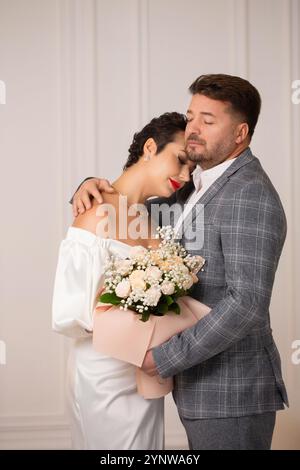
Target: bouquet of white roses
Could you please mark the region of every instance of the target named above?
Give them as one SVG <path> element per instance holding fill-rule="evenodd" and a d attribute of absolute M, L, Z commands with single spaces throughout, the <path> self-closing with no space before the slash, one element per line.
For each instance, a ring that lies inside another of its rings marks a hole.
<path fill-rule="evenodd" d="M 135 246 L 130 249 L 129 257 L 125 259 L 114 257 L 110 258 L 105 274 L 104 289 L 98 300 L 103 303 L 115 305 L 124 310 L 130 309 L 141 315 L 141 320 L 146 322 L 151 314 L 161 316 L 171 310 L 180 315 L 180 308 L 177 302 L 178 298 L 187 294 L 193 285 L 199 280 L 197 274 L 203 267 L 205 260 L 200 256 L 190 256 L 179 243 L 175 241 L 174 229 L 168 225 L 157 229 L 158 233 L 157 237 L 161 239 L 158 249 L 147 248 L 140 246 Z"/>

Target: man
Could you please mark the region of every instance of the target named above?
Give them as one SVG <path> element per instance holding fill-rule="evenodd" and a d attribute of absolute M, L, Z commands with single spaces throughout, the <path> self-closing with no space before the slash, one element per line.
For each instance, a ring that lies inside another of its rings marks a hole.
<path fill-rule="evenodd" d="M 204 209 L 204 246 L 193 247 L 193 254 L 201 254 L 206 260 L 206 266 L 193 290 L 192 296 L 210 306 L 212 311 L 194 326 L 147 353 L 142 369 L 151 374 L 159 373 L 163 377 L 175 376 L 174 397 L 181 420 L 186 430 L 190 449 L 270 449 L 275 420 L 276 411 L 288 403 L 286 392 L 281 373 L 280 358 L 272 336 L 269 314 L 269 307 L 275 273 L 286 235 L 286 219 L 278 194 L 249 146 L 259 116 L 261 101 L 258 91 L 247 81 L 239 77 L 218 74 L 199 76 L 191 86 L 192 99 L 187 113 L 186 150 L 190 159 L 198 164 L 192 181 L 170 198 L 158 201 L 170 204 L 189 200 L 189 206 L 194 208 L 191 224 L 184 227 L 182 242 L 186 243 L 187 232 L 197 226 L 196 219 Z M 102 198 L 98 190 L 105 190 L 109 186 L 106 180 L 86 182 L 74 197 L 74 213 L 90 206 L 89 195 Z M 186 223 L 188 212 L 187 207 L 176 226 Z"/>

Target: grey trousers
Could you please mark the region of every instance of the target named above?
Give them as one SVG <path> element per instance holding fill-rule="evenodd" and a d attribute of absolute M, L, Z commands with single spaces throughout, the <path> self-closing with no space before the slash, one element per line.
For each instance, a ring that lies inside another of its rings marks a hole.
<path fill-rule="evenodd" d="M 190 450 L 269 450 L 271 447 L 272 437 L 275 424 L 276 412 L 269 412 L 261 414 L 230 418 L 206 419 L 189 419 L 180 417 L 186 431 L 189 443 Z"/>

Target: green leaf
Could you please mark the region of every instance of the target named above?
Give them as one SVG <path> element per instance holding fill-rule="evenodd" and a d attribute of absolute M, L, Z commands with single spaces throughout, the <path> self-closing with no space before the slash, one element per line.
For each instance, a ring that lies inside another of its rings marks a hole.
<path fill-rule="evenodd" d="M 169 310 L 168 305 L 169 304 L 165 303 L 160 302 L 157 306 L 157 311 L 160 313 L 164 314 Z"/>
<path fill-rule="evenodd" d="M 180 313 L 180 307 L 175 301 L 173 304 L 169 306 L 169 310 L 174 312 L 177 315 L 181 314 Z"/>
<path fill-rule="evenodd" d="M 172 305 L 174 302 L 174 301 L 173 297 L 169 295 L 166 295 L 164 296 L 166 300 L 168 306 Z"/>
<path fill-rule="evenodd" d="M 150 313 L 146 311 L 145 310 L 142 314 L 142 316 L 140 320 L 143 322 L 149 321 L 148 320 L 150 316 Z"/>
<path fill-rule="evenodd" d="M 115 305 L 119 305 L 121 302 L 121 298 L 120 298 L 114 293 L 105 293 L 100 296 L 99 301 L 105 303 L 109 303 Z"/>

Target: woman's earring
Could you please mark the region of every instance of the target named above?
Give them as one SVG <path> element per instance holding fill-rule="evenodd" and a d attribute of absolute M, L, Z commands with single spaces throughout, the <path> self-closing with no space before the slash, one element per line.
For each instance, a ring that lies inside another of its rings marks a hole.
<path fill-rule="evenodd" d="M 149 161 L 150 159 L 150 154 L 149 154 L 144 157 L 144 161 Z"/>

